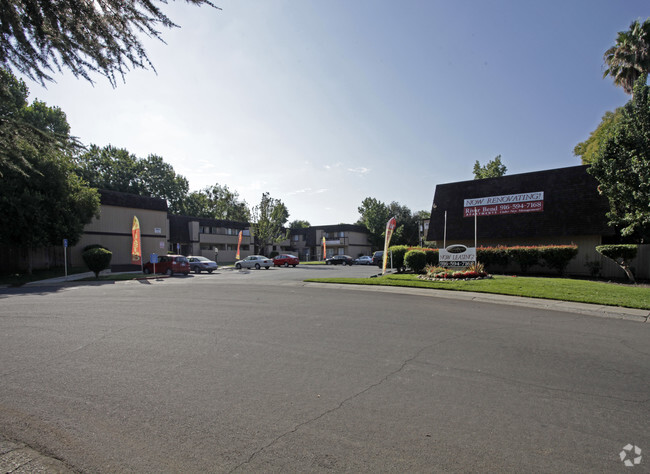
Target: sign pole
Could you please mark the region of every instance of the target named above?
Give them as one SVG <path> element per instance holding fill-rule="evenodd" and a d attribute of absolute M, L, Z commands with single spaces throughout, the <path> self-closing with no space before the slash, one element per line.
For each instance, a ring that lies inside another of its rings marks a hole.
<path fill-rule="evenodd" d="M 446 238 L 447 220 L 447 211 L 445 211 L 444 218 L 444 224 L 443 243 L 443 248 L 446 248 Z"/>
<path fill-rule="evenodd" d="M 64 255 L 64 269 L 65 281 L 67 281 L 68 272 L 67 269 L 67 251 L 68 241 L 67 239 L 63 239 Z"/>
<path fill-rule="evenodd" d="M 475 208 L 475 214 L 474 212 L 475 222 L 475 246 L 473 247 L 477 248 L 477 209 L 479 208 Z"/>

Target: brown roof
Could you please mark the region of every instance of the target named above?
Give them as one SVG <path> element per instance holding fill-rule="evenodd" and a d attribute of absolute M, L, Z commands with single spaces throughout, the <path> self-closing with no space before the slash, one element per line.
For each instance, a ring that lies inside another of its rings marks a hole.
<path fill-rule="evenodd" d="M 597 193 L 597 181 L 586 172 L 587 166 L 570 167 L 484 179 L 437 185 L 431 215 L 431 220 L 427 240 L 443 241 L 444 227 L 444 215 L 447 210 L 447 239 L 454 240 L 474 239 L 474 217 L 464 217 L 464 200 L 469 199 L 527 193 L 544 192 L 543 211 L 512 214 L 478 216 L 478 238 L 541 237 L 583 235 L 613 235 L 615 230 L 607 225 L 606 213 L 609 209 L 607 200 Z"/>

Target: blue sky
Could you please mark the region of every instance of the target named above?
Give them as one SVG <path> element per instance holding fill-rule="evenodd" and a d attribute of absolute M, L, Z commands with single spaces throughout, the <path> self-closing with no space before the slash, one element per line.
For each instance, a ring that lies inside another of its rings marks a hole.
<path fill-rule="evenodd" d="M 643 0 L 529 1 L 484 0 L 480 1 L 286 0 L 215 0 L 222 11 L 172 1 L 164 10 L 181 28 L 162 32 L 167 45 L 145 38 L 144 43 L 157 72 L 134 70 L 114 89 L 98 75 L 94 86 L 65 72 L 45 89 L 26 79 L 31 95 L 65 110 L 73 133 L 85 144 L 120 146 L 141 157 L 156 153 L 189 180 L 191 191 L 218 183 L 237 191 L 252 206 L 265 190 L 288 205 L 290 220 L 305 219 L 314 225 L 351 223 L 359 219 L 357 208 L 366 196 L 405 205 L 414 211 L 431 209 L 435 184 L 472 179 L 475 160 L 485 163 L 500 154 L 509 174 L 578 165 L 572 149 L 598 125 L 603 113 L 624 104 L 629 98 L 607 78 L 603 80 L 603 53 L 633 20 L 650 17 L 650 4 Z"/>

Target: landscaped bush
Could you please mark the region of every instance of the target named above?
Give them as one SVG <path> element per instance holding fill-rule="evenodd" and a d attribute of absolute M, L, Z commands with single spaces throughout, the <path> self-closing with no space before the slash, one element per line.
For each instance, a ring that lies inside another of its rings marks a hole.
<path fill-rule="evenodd" d="M 638 249 L 638 245 L 626 244 L 620 244 L 618 245 L 602 245 L 596 247 L 597 252 L 614 261 L 623 269 L 631 282 L 635 283 L 634 276 L 629 265 L 631 261 L 636 257 Z"/>
<path fill-rule="evenodd" d="M 503 246 L 496 247 L 479 247 L 477 250 L 477 260 L 483 263 L 486 268 L 493 268 L 494 266 L 498 266 L 505 267 L 508 263 L 508 259 L 507 248 Z"/>
<path fill-rule="evenodd" d="M 405 269 L 404 258 L 406 253 L 410 248 L 407 246 L 393 246 L 388 248 L 387 265 L 389 268 L 391 264 L 391 251 L 392 253 L 392 266 L 400 272 Z"/>
<path fill-rule="evenodd" d="M 107 248 L 100 244 L 91 244 L 86 246 L 85 246 L 82 251 L 82 252 L 86 252 L 88 250 L 96 248 L 101 248 L 105 249 Z"/>
<path fill-rule="evenodd" d="M 546 266 L 556 270 L 561 274 L 563 274 L 570 261 L 578 254 L 578 247 L 575 245 L 565 245 L 563 246 L 550 246 L 540 247 L 539 250 L 541 258 Z"/>
<path fill-rule="evenodd" d="M 519 264 L 522 272 L 525 273 L 532 266 L 537 265 L 540 261 L 540 256 L 539 247 L 523 246 L 516 246 L 514 247 L 508 247 L 506 250 L 509 259 Z"/>
<path fill-rule="evenodd" d="M 425 252 L 421 250 L 414 249 L 406 252 L 404 259 L 405 266 L 409 268 L 416 273 L 421 273 L 424 269 L 427 264 L 427 256 Z"/>
<path fill-rule="evenodd" d="M 95 273 L 96 278 L 98 278 L 100 272 L 105 269 L 109 268 L 112 257 L 112 252 L 103 248 L 92 248 L 82 253 L 82 259 L 88 268 Z"/>
<path fill-rule="evenodd" d="M 426 261 L 427 265 L 438 265 L 439 261 L 439 254 L 438 249 L 425 248 L 424 250 L 426 257 Z"/>

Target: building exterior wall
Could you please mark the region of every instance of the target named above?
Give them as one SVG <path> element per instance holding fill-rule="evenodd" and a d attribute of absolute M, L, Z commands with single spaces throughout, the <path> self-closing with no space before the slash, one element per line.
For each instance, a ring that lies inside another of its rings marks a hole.
<path fill-rule="evenodd" d="M 84 232 L 78 244 L 69 249 L 69 261 L 71 265 L 76 266 L 84 265 L 81 255 L 85 247 L 92 244 L 102 245 L 113 253 L 111 266 L 131 265 L 132 233 L 133 216 L 137 217 L 140 225 L 142 254 L 144 262 L 148 261 L 150 253 L 167 253 L 167 243 L 169 232 L 169 225 L 166 212 L 156 210 L 129 208 L 102 204 L 99 218 L 93 218 L 92 222 L 85 227 Z"/>
<path fill-rule="evenodd" d="M 314 261 L 323 260 L 322 245 L 322 240 L 325 236 L 327 257 L 335 255 L 348 255 L 354 258 L 363 255 L 371 255 L 371 246 L 368 240 L 368 233 L 350 229 L 351 226 L 345 225 L 333 226 L 314 227 L 306 229 L 300 229 L 292 232 L 288 242 L 293 250 L 301 260 L 310 261 Z"/>

